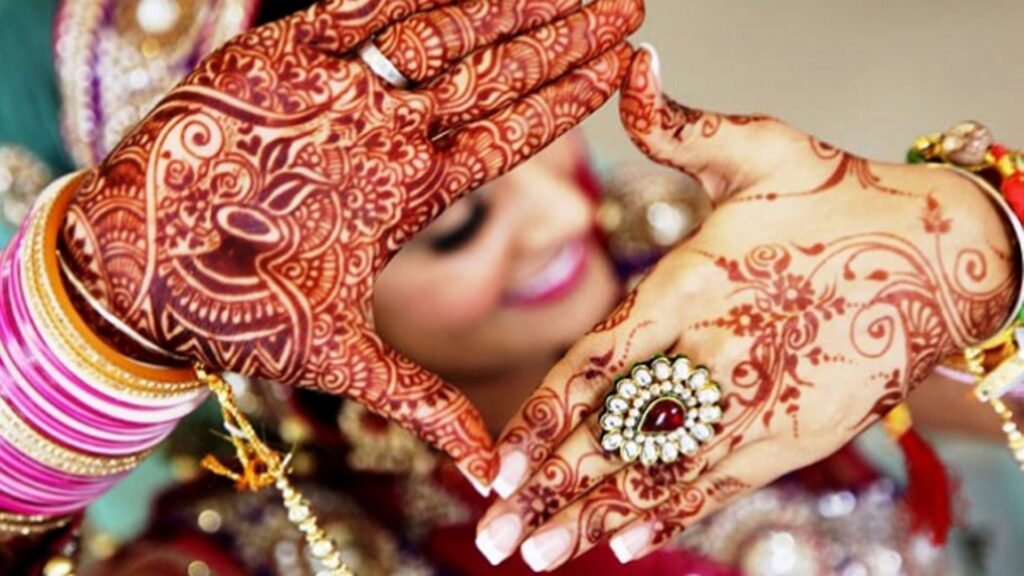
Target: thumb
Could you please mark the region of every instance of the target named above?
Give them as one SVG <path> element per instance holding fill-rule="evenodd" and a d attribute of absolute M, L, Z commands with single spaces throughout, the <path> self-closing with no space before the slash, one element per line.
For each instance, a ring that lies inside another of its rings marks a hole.
<path fill-rule="evenodd" d="M 769 172 L 769 166 L 786 147 L 777 145 L 787 139 L 785 132 L 791 132 L 783 124 L 768 117 L 727 115 L 691 108 L 678 103 L 663 93 L 660 59 L 653 46 L 645 44 L 635 53 L 623 84 L 620 103 L 620 116 L 627 133 L 641 151 L 655 161 L 678 169 L 698 180 L 715 205 L 737 192 L 757 185 Z"/>
<path fill-rule="evenodd" d="M 365 330 L 360 339 L 350 352 L 346 367 L 349 376 L 342 392 L 381 416 L 395 422 L 414 433 L 420 439 L 447 454 L 466 477 L 482 495 L 486 495 L 496 472 L 498 462 L 492 439 L 479 412 L 463 394 L 439 377 L 416 364 L 385 344 L 373 330 Z"/>

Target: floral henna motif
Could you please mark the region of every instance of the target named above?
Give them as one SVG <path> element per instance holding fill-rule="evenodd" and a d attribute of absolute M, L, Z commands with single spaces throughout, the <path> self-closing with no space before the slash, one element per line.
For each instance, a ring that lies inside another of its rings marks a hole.
<path fill-rule="evenodd" d="M 577 389 L 564 383 L 557 367 L 536 395 L 547 406 L 541 417 L 514 429 L 514 444 L 529 448 L 537 469 L 553 465 L 535 458 L 547 455 L 560 469 L 575 472 L 575 480 L 552 485 L 536 474 L 526 486 L 546 496 L 543 514 L 553 516 L 533 533 L 561 525 L 574 534 L 573 557 L 627 526 L 653 526 L 653 543 L 641 551 L 619 539 L 615 551 L 636 559 L 739 496 L 833 452 L 904 399 L 944 355 L 985 339 L 1006 319 L 1017 286 L 1008 233 L 985 193 L 969 180 L 948 172 L 867 162 L 774 121 L 750 126 L 762 118 L 723 117 L 686 109 L 660 95 L 649 52 L 637 53 L 622 92 L 621 115 L 633 139 L 653 158 L 700 177 L 721 205 L 694 236 L 667 255 L 652 271 L 637 295 L 572 351 L 558 367 L 577 365 L 593 350 L 624 335 L 637 318 L 651 318 L 650 334 L 670 334 L 658 340 L 707 364 L 722 388 L 724 414 L 719 433 L 685 469 L 646 469 L 609 461 L 603 469 L 593 464 L 601 446 L 581 447 L 577 425 L 589 426 L 605 396 L 592 393 L 588 407 L 567 402 Z"/>
<path fill-rule="evenodd" d="M 900 177 L 850 155 L 813 152 L 824 180 L 809 193 L 743 194 L 711 216 L 698 235 L 671 254 L 651 275 L 663 285 L 668 275 L 703 279 L 699 287 L 683 292 L 709 294 L 707 299 L 660 316 L 630 299 L 591 335 L 606 341 L 638 315 L 678 322 L 682 350 L 710 364 L 724 391 L 722 432 L 698 457 L 671 468 L 646 469 L 598 462 L 604 456 L 596 442 L 586 450 L 560 441 L 575 422 L 586 421 L 602 408 L 599 403 L 565 409 L 574 389 L 557 381 L 544 387 L 527 403 L 541 402 L 546 410 L 513 431 L 516 445 L 529 447 L 540 471 L 553 466 L 565 472 L 557 485 L 538 473 L 525 486 L 533 494 L 543 494 L 544 506 L 531 508 L 522 499 L 512 501 L 530 528 L 541 532 L 553 524 L 567 525 L 575 536 L 574 555 L 582 553 L 636 520 L 655 522 L 655 546 L 757 485 L 830 452 L 898 405 L 944 354 L 987 337 L 1005 317 L 1016 288 L 1000 238 L 982 242 L 964 240 L 991 232 L 946 205 L 972 197 L 963 190 L 949 191 L 956 181 L 944 178 L 906 190 Z M 879 225 L 877 216 L 834 227 L 799 226 L 823 204 L 857 197 L 871 191 L 890 213 L 892 230 Z M 755 223 L 768 229 L 793 231 L 759 236 L 781 236 L 788 241 L 762 243 L 734 231 Z M 783 458 L 758 456 L 758 446 L 791 446 Z M 741 482 L 734 471 L 743 471 L 742 477 L 762 479 L 756 482 Z M 641 301 L 657 301 L 656 295 L 645 294 Z"/>
<path fill-rule="evenodd" d="M 713 328 L 751 339 L 747 357 L 735 365 L 725 387 L 726 421 L 721 425 L 730 433 L 719 440 L 738 445 L 749 428 L 759 422 L 767 430 L 779 414 L 789 418 L 794 436 L 799 436 L 803 390 L 822 385 L 803 373 L 824 361 L 869 362 L 899 353 L 899 367 L 889 372 L 874 408 L 853 427 L 859 429 L 900 402 L 913 386 L 925 378 L 944 353 L 984 338 L 1011 303 L 1015 288 L 1010 279 L 983 290 L 976 289 L 987 276 L 987 257 L 978 249 L 961 247 L 950 259 L 941 238 L 951 232 L 953 223 L 934 196 L 925 196 L 919 224 L 923 236 L 933 240 L 923 246 L 885 232 L 843 236 L 810 246 L 761 245 L 748 252 L 742 261 L 700 252 L 724 272 L 731 287 L 727 300 L 734 304 L 727 315 L 692 324 L 693 332 Z M 824 342 L 821 335 L 835 323 L 849 334 L 849 340 L 841 343 Z M 849 172 L 862 183 L 875 180 L 867 167 Z M 893 191 L 897 195 L 920 202 L 920 197 Z"/>
<path fill-rule="evenodd" d="M 432 78 L 450 65 L 478 48 L 505 39 L 515 32 L 532 30 L 577 10 L 579 6 L 578 0 L 471 0 L 460 5 L 418 14 L 390 28 L 375 39 L 378 46 L 404 75 L 414 81 L 423 81 Z"/>
<path fill-rule="evenodd" d="M 677 490 L 673 496 L 657 508 L 648 512 L 645 516 L 645 520 L 652 522 L 654 527 L 652 539 L 650 544 L 652 548 L 660 546 L 677 536 L 696 521 L 727 504 L 737 497 L 749 492 L 752 487 L 746 483 L 734 477 L 714 474 L 709 474 L 693 485 Z"/>
<path fill-rule="evenodd" d="M 618 87 L 631 51 L 620 42 L 643 18 L 639 0 L 605 0 L 572 17 L 577 25 L 550 24 L 553 41 L 576 47 L 568 54 L 536 52 L 544 71 L 519 84 L 503 86 L 497 79 L 483 92 L 477 82 L 481 72 L 469 62 L 467 76 L 437 79 L 446 89 L 395 90 L 347 52 L 394 20 L 449 2 L 436 0 L 334 0 L 242 35 L 206 59 L 85 181 L 70 209 L 61 245 L 72 272 L 117 316 L 158 345 L 215 367 L 352 396 L 404 424 L 470 467 L 477 477 L 489 481 L 491 459 L 476 458 L 489 439 L 477 412 L 459 393 L 387 347 L 372 329 L 372 281 L 400 246 L 460 196 L 522 162 L 604 103 Z M 508 35 L 565 11 L 557 2 L 527 19 L 498 27 Z M 438 110 L 458 118 L 460 127 L 437 134 Z M 498 69 L 511 55 L 501 45 L 488 48 Z M 476 7 L 508 9 L 522 2 L 475 2 Z"/>
<path fill-rule="evenodd" d="M 531 396 L 520 410 L 519 419 L 505 431 L 501 442 L 519 447 L 534 464 L 545 462 L 557 446 L 552 445 L 553 440 L 565 438 L 573 428 L 573 424 L 594 411 L 589 399 L 595 389 L 604 391 L 615 376 L 622 373 L 630 366 L 634 342 L 649 323 L 642 323 L 632 329 L 623 342 L 614 344 L 606 351 L 592 353 L 580 367 L 556 388 L 541 387 Z"/>

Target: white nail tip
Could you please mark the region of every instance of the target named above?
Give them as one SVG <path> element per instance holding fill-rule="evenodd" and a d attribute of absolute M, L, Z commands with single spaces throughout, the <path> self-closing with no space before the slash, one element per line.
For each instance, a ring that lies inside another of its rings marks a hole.
<path fill-rule="evenodd" d="M 616 535 L 610 540 L 609 545 L 614 554 L 621 564 L 626 564 L 635 560 L 638 554 L 642 552 L 650 544 L 652 536 L 652 531 L 649 524 L 642 524 L 626 530 Z"/>
<path fill-rule="evenodd" d="M 610 540 L 609 545 L 617 559 L 622 564 L 626 564 L 632 561 L 632 555 L 626 544 L 621 537 L 615 537 Z"/>
<path fill-rule="evenodd" d="M 526 474 L 528 466 L 528 462 L 526 457 L 522 452 L 515 451 L 507 454 L 502 457 L 500 470 L 498 475 L 493 484 L 493 489 L 501 498 L 506 499 L 516 491 L 522 482 Z"/>
<path fill-rule="evenodd" d="M 481 496 L 485 498 L 489 496 L 492 488 L 481 483 L 474 478 L 467 475 L 467 478 L 472 486 Z"/>
<path fill-rule="evenodd" d="M 522 543 L 520 550 L 523 559 L 534 572 L 543 572 L 551 569 L 568 555 L 572 544 L 572 538 L 570 532 L 564 528 L 557 528 L 543 532 L 532 537 Z"/>
<path fill-rule="evenodd" d="M 655 75 L 660 77 L 661 73 L 661 65 L 659 53 L 653 45 L 645 42 L 640 44 L 640 47 L 648 52 L 651 56 L 651 68 Z"/>
<path fill-rule="evenodd" d="M 476 546 L 479 550 L 492 566 L 496 566 L 506 558 L 507 554 L 498 549 L 495 542 L 490 537 L 486 531 L 477 535 L 475 542 Z"/>
<path fill-rule="evenodd" d="M 521 555 L 528 566 L 535 572 L 541 572 L 548 568 L 549 563 L 544 557 L 539 547 L 532 538 L 525 541 L 521 546 Z"/>
<path fill-rule="evenodd" d="M 521 520 L 514 514 L 506 514 L 496 518 L 482 530 L 478 534 L 475 541 L 476 547 L 492 565 L 497 565 L 509 557 L 514 550 L 514 545 L 519 539 L 522 529 Z"/>

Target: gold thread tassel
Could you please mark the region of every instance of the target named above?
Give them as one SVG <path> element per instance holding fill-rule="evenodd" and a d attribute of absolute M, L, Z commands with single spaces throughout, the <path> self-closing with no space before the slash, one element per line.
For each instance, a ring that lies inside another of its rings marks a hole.
<path fill-rule="evenodd" d="M 258 436 L 249 421 L 237 406 L 232 389 L 228 383 L 218 375 L 210 373 L 201 366 L 196 366 L 197 377 L 218 397 L 225 426 L 242 467 L 241 472 L 236 472 L 212 455 L 207 455 L 200 464 L 214 474 L 232 479 L 239 490 L 258 491 L 273 485 L 280 493 L 289 519 L 303 534 L 310 551 L 326 570 L 324 574 L 332 576 L 354 576 L 342 560 L 338 547 L 319 526 L 317 517 L 312 511 L 310 502 L 290 484 L 288 475 L 291 456 L 284 457 L 278 452 L 267 446 Z"/>

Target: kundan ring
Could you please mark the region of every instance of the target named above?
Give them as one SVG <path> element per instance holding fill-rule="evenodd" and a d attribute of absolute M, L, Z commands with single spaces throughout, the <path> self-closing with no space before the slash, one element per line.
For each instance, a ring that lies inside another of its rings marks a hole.
<path fill-rule="evenodd" d="M 693 367 L 688 357 L 682 356 L 671 358 L 658 356 L 649 361 L 634 366 L 630 373 L 617 378 L 613 389 L 606 398 L 600 420 L 602 448 L 609 453 L 617 453 L 622 460 L 630 464 L 638 460 L 645 466 L 673 463 L 681 457 L 693 456 L 716 435 L 716 425 L 722 420 L 721 389 L 711 379 L 707 368 L 701 366 Z"/>
<path fill-rule="evenodd" d="M 362 44 L 358 50 L 359 56 L 375 74 L 392 86 L 396 88 L 405 88 L 410 85 L 410 81 L 379 48 L 371 38 Z"/>

